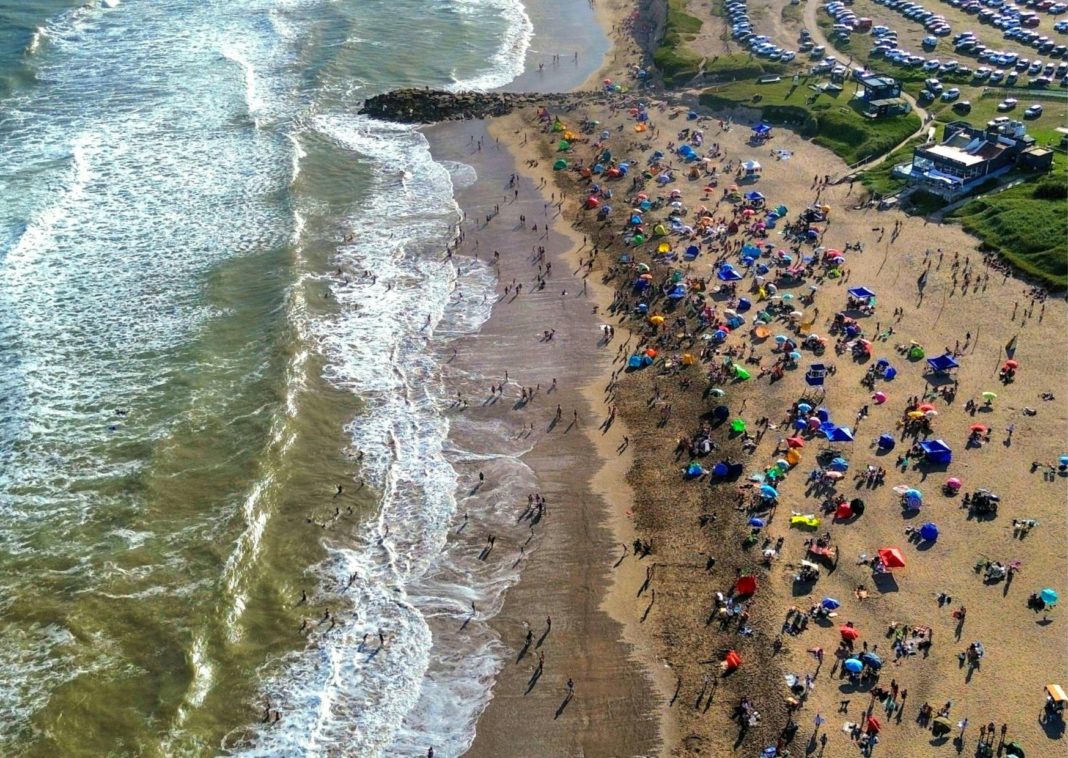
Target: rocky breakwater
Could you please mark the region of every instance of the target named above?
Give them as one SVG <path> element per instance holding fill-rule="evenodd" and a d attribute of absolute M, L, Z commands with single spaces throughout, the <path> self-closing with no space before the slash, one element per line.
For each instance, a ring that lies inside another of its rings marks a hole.
<path fill-rule="evenodd" d="M 404 123 L 431 123 L 507 115 L 517 108 L 540 105 L 562 108 L 572 105 L 579 100 L 588 97 L 592 93 L 562 93 L 556 94 L 514 93 L 450 92 L 438 90 L 409 88 L 395 90 L 371 97 L 362 106 L 359 113 L 383 120 Z"/>

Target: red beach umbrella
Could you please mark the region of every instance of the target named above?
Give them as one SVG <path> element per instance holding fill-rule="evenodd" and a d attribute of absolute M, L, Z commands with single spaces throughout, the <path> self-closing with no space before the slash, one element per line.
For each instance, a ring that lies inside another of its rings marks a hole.
<path fill-rule="evenodd" d="M 878 557 L 887 568 L 901 568 L 905 567 L 906 563 L 902 554 L 898 548 L 891 547 L 878 550 Z"/>

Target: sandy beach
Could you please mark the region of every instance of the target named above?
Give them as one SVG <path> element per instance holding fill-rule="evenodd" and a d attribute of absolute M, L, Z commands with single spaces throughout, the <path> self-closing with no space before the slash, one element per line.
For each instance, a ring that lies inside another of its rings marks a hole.
<path fill-rule="evenodd" d="M 519 386 L 535 387 L 534 400 L 493 410 L 532 442 L 524 455 L 548 504 L 519 555 L 526 568 L 491 624 L 508 650 L 470 754 L 593 755 L 852 754 L 915 755 L 1025 745 L 1028 755 L 1060 755 L 1064 736 L 1053 723 L 1040 723 L 1045 685 L 1068 679 L 1059 608 L 1027 602 L 1045 587 L 1061 593 L 1068 542 L 1063 515 L 1067 417 L 1061 392 L 1067 351 L 1065 301 L 1036 289 L 984 256 L 960 228 L 861 207 L 839 159 L 784 129 L 756 145 L 745 114 L 687 116 L 686 110 L 616 92 L 563 113 L 518 112 L 503 119 L 437 127 L 431 134 L 438 157 L 474 164 L 481 180 L 458 197 L 476 231 L 458 250 L 463 255 L 499 255 L 499 297 L 492 319 L 456 364 L 506 366 Z M 638 243 L 626 210 L 644 202 L 646 228 L 665 221 L 674 201 L 681 229 L 707 216 L 708 235 L 675 231 Z M 643 181 L 581 176 L 608 149 L 608 163 L 652 167 Z M 637 48 L 619 43 L 588 87 L 605 77 L 625 82 Z M 834 444 L 820 428 L 793 429 L 818 407 L 854 440 Z M 829 208 L 811 243 L 796 236 L 805 208 Z M 950 465 L 933 465 L 915 444 L 943 439 L 953 451 Z M 964 503 L 978 489 L 1001 496 L 994 519 Z M 630 10 L 621 3 L 601 11 L 606 28 L 617 30 Z M 685 142 L 703 157 L 688 179 L 678 149 Z M 711 471 L 720 460 L 740 464 L 740 477 L 720 478 Z M 830 369 L 820 388 L 805 380 L 813 362 Z M 754 226 L 780 204 L 788 209 L 775 227 Z M 936 374 L 926 360 L 945 354 L 958 366 Z M 754 159 L 762 165 L 758 177 L 740 177 L 738 164 Z M 750 269 L 740 262 L 743 243 L 763 256 Z M 732 650 L 742 660 L 737 672 L 725 674 L 723 663 Z M 647 348 L 656 351 L 646 367 L 626 369 Z M 717 275 L 726 263 L 739 273 L 733 287 Z M 581 133 L 562 151 L 557 128 Z M 716 336 L 720 324 L 741 314 L 743 323 Z M 948 733 L 936 735 L 930 726 L 944 712 Z M 755 592 L 739 592 L 739 578 L 755 578 Z M 819 578 L 796 579 L 809 560 Z M 840 517 L 859 498 L 863 512 Z M 687 449 L 707 437 L 711 451 Z M 863 655 L 863 673 L 847 673 Z"/>

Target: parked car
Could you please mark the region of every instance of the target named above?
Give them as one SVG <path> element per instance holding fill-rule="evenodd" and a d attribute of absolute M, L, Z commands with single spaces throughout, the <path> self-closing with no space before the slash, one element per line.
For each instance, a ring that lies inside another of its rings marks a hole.
<path fill-rule="evenodd" d="M 1024 110 L 1024 118 L 1031 119 L 1037 118 L 1042 115 L 1043 107 L 1041 104 L 1036 103 Z"/>
<path fill-rule="evenodd" d="M 941 100 L 945 102 L 949 102 L 957 100 L 960 96 L 960 90 L 957 88 L 950 88 L 942 93 Z"/>
<path fill-rule="evenodd" d="M 961 114 L 965 114 L 969 113 L 972 107 L 970 101 L 966 100 L 955 102 L 952 108 L 956 113 Z"/>
<path fill-rule="evenodd" d="M 998 103 L 997 108 L 998 111 L 1006 111 L 1013 110 L 1016 106 L 1018 102 L 1015 98 L 1006 98 L 1006 99 Z"/>

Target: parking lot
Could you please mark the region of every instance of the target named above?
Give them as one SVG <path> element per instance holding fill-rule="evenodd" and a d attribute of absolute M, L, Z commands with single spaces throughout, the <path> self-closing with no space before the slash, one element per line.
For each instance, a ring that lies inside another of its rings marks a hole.
<path fill-rule="evenodd" d="M 952 0 L 924 5 L 905 0 L 837 0 L 824 5 L 822 11 L 831 23 L 829 31 L 833 38 L 847 42 L 851 55 L 874 66 L 906 69 L 915 78 L 915 72 L 952 79 L 963 83 L 1034 87 L 1068 86 L 1068 35 L 1052 31 L 1053 17 L 1021 16 L 1021 8 L 1005 5 L 1002 0 L 986 0 L 993 3 L 1002 3 L 997 16 L 986 17 L 1006 28 L 1000 30 L 991 23 L 980 24 L 977 16 L 969 15 L 963 7 L 978 5 L 978 0 Z M 1033 19 L 1037 26 L 1024 28 L 1020 20 Z M 1023 6 L 1022 13 L 1036 13 Z"/>

